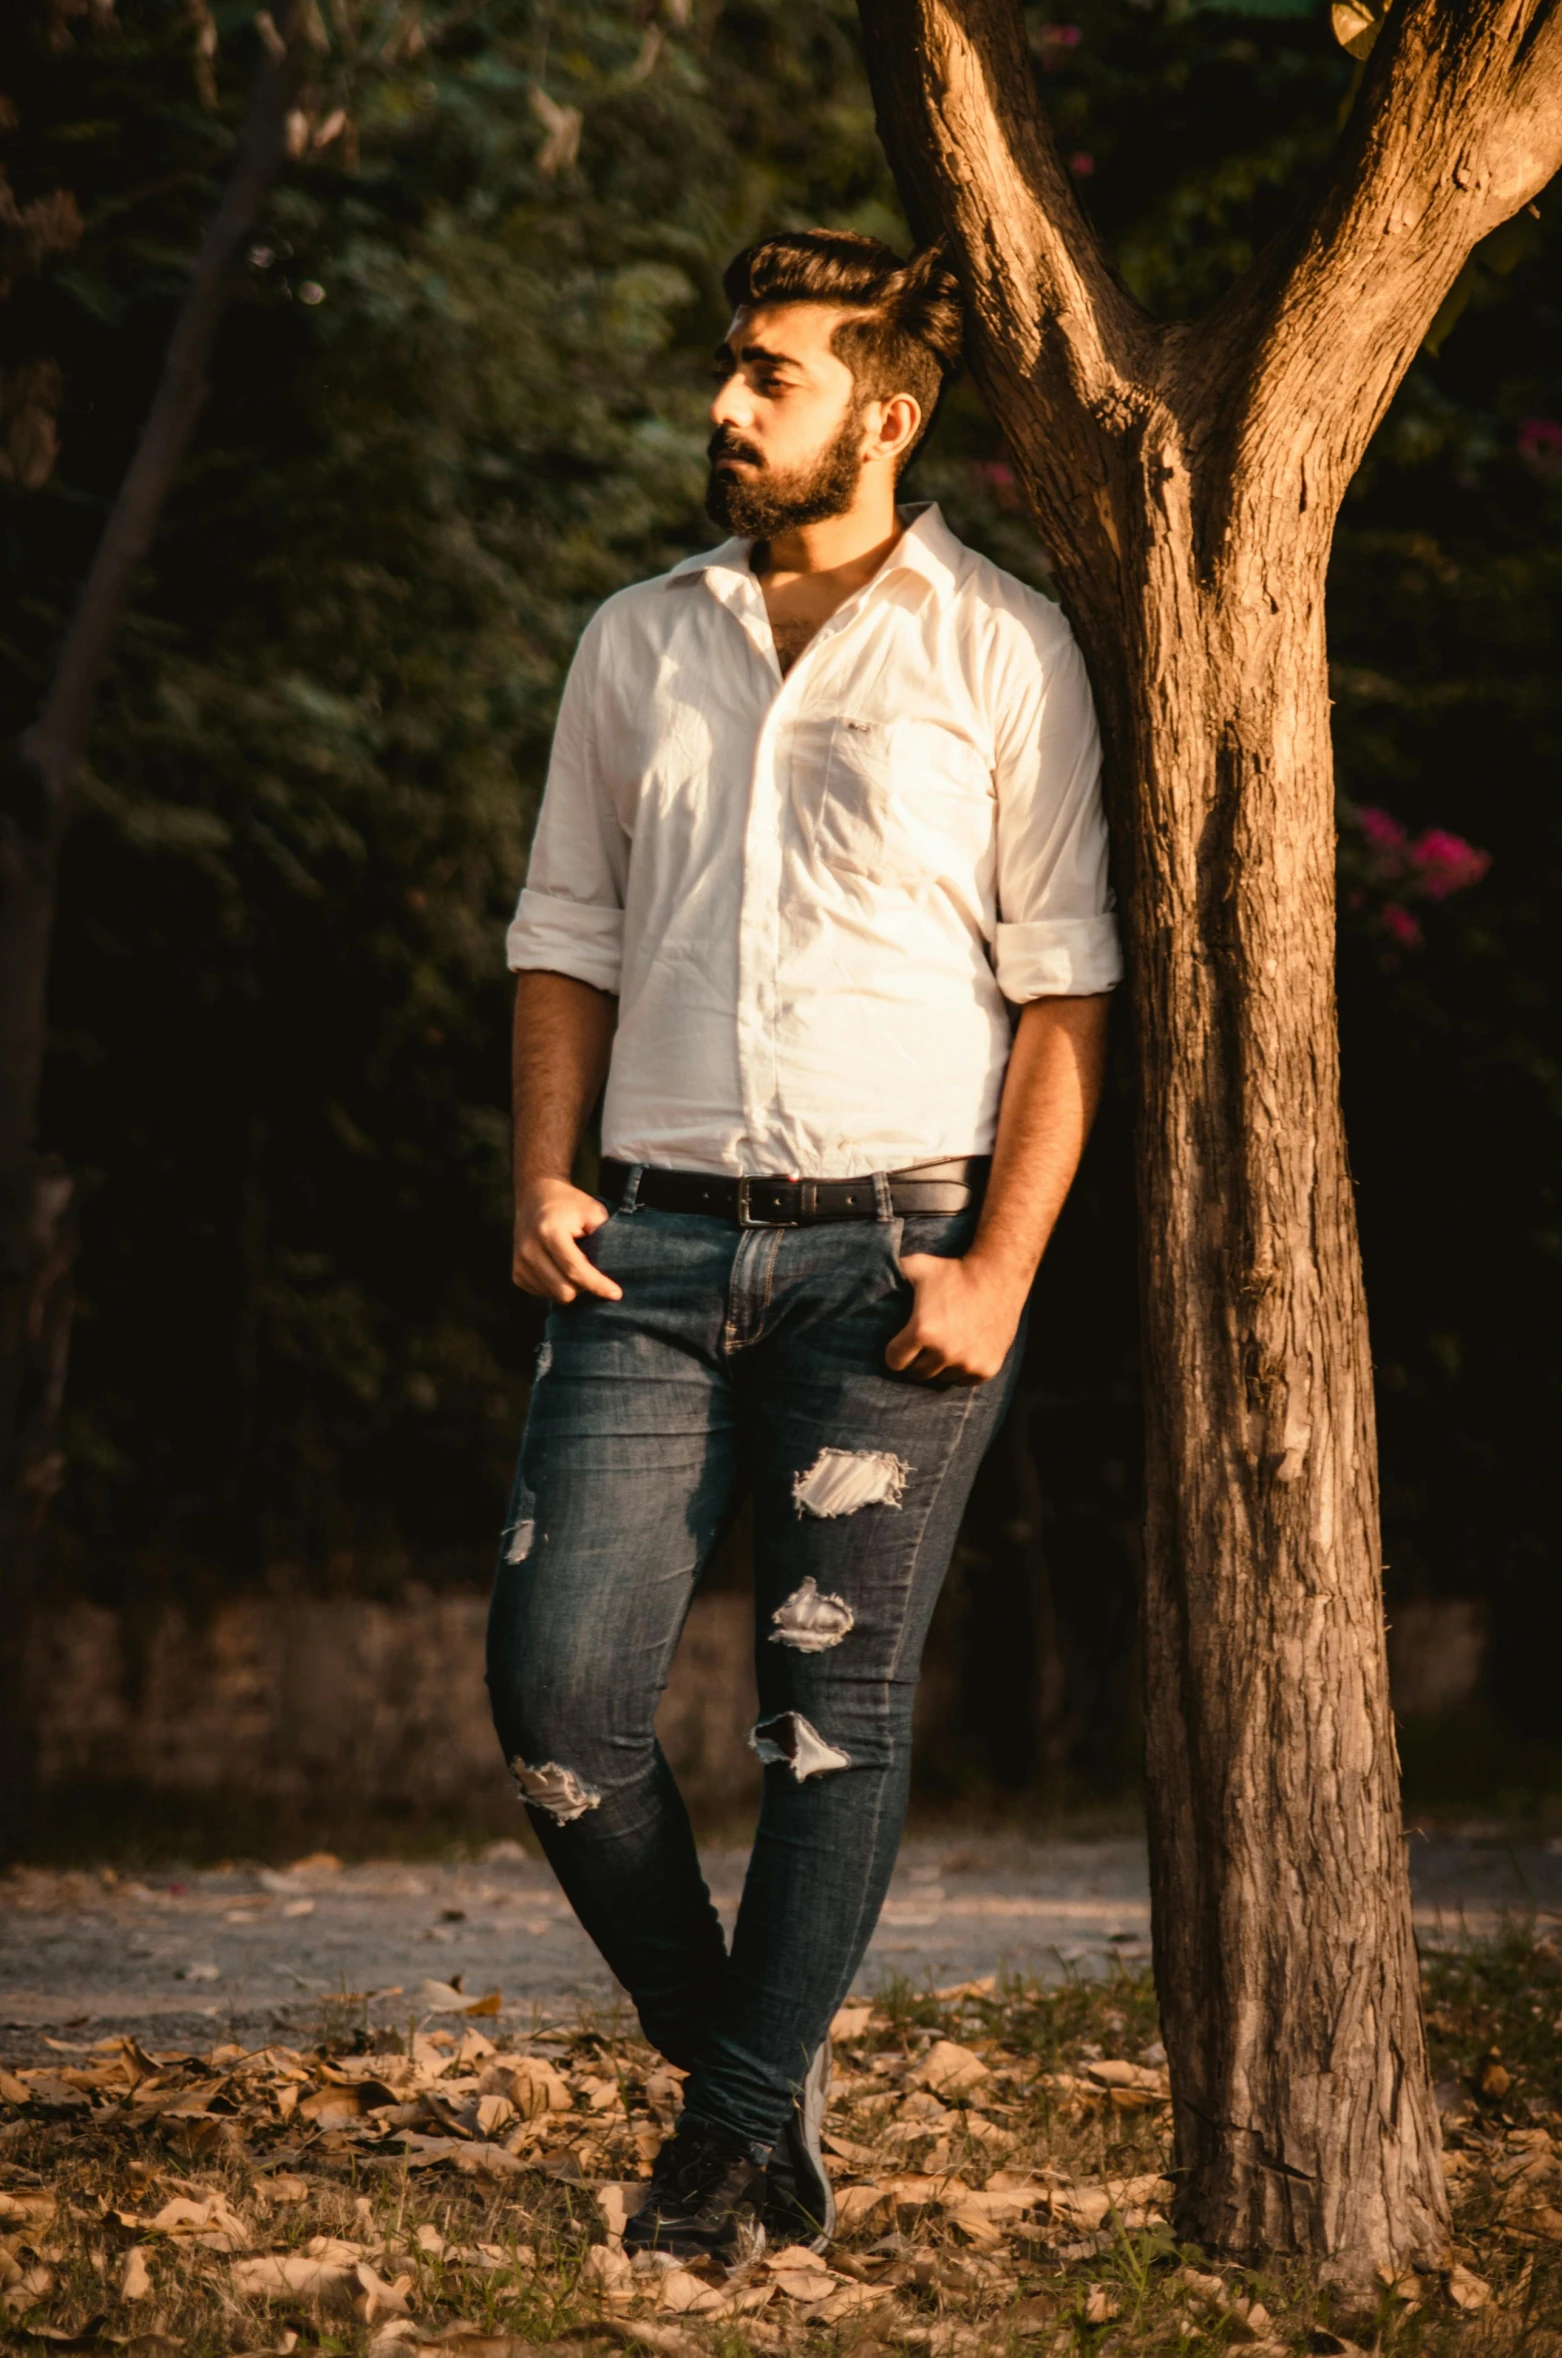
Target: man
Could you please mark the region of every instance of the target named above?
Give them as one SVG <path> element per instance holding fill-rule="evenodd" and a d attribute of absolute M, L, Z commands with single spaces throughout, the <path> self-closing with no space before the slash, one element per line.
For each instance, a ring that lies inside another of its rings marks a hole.
<path fill-rule="evenodd" d="M 516 1284 L 551 1301 L 492 1608 L 488 1673 L 499 1736 L 545 1850 L 581 1921 L 634 1999 L 646 2034 L 686 2076 L 683 2112 L 625 2242 L 685 2254 L 752 2249 L 752 2228 L 822 2246 L 834 2214 L 819 2148 L 832 2016 L 862 1962 L 893 1867 L 908 1790 L 911 1709 L 922 1646 L 976 1467 L 1009 1398 L 1029 1286 L 1081 1154 L 1099 1089 L 1109 991 L 1119 976 L 1090 692 L 1066 622 L 1052 605 L 959 544 L 933 509 L 897 511 L 894 488 L 959 360 L 958 291 L 936 252 L 905 264 L 873 238 L 823 231 L 776 237 L 741 254 L 724 281 L 735 315 L 718 359 L 708 508 L 733 539 L 611 599 L 586 629 L 566 686 L 527 880 L 515 921 Z M 762 1812 L 730 1954 L 652 1721 L 698 1576 L 746 1493 L 753 1498 Z M 571 1184 L 572 1160 L 605 1076 L 600 1196 Z"/>

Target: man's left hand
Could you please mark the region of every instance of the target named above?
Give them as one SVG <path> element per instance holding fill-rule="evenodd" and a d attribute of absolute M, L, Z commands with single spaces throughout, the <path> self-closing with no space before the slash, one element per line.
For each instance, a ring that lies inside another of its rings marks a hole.
<path fill-rule="evenodd" d="M 1002 1368 L 1024 1309 L 1028 1286 L 1017 1286 L 1013 1273 L 999 1269 L 971 1254 L 961 1259 L 912 1253 L 899 1264 L 915 1293 L 912 1315 L 886 1348 L 886 1363 L 892 1371 L 922 1381 L 967 1385 L 988 1380 Z"/>

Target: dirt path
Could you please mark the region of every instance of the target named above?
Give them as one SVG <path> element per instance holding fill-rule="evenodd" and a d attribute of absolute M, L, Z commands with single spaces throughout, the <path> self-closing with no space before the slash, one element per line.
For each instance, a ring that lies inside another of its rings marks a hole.
<path fill-rule="evenodd" d="M 17 1871 L 0 1883 L 0 2055 L 9 2061 L 42 2059 L 45 2036 L 74 2041 L 127 2029 L 156 2044 L 211 2042 L 213 2029 L 249 2043 L 318 2026 L 323 2007 L 346 1993 L 367 2004 L 372 2019 L 402 2023 L 434 2003 L 424 1984 L 458 1981 L 469 1996 L 501 1990 L 506 2024 L 614 2002 L 615 1987 L 541 1863 L 516 1844 L 498 1843 L 475 1863 L 299 1864 L 285 1872 L 239 1869 L 137 1881 L 90 1872 Z M 1009 1967 L 1045 1977 L 1110 1971 L 1113 1958 L 1141 1967 L 1149 1957 L 1149 1901 L 1143 1841 L 1131 1838 L 1042 1842 L 947 1835 L 909 1840 L 860 1981 L 869 1990 L 894 1973 L 935 1986 Z M 1532 1912 L 1562 1927 L 1562 1845 L 1445 1834 L 1411 1839 L 1418 1930 L 1422 1940 L 1447 1943 Z M 705 1859 L 713 1891 L 730 1925 L 740 1889 L 743 1853 L 717 1849 Z"/>

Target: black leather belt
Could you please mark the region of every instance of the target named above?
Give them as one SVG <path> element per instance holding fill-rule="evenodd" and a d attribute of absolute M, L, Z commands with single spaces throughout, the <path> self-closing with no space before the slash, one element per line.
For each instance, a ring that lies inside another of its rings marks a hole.
<path fill-rule="evenodd" d="M 879 1180 L 873 1175 L 840 1179 L 812 1179 L 796 1177 L 731 1177 L 643 1166 L 634 1198 L 637 1207 L 706 1214 L 747 1226 L 797 1226 L 829 1221 L 878 1218 L 880 1213 Z M 897 1216 L 957 1213 L 980 1201 L 991 1159 L 983 1156 L 932 1162 L 887 1175 L 891 1211 Z M 601 1161 L 599 1194 L 609 1203 L 619 1202 L 627 1192 L 633 1166 L 609 1157 Z"/>

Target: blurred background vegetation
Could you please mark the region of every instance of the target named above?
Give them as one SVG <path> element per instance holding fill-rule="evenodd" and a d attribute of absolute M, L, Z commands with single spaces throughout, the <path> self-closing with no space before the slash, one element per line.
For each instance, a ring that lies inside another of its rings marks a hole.
<path fill-rule="evenodd" d="M 504 923 L 520 879 L 563 667 L 596 602 L 714 537 L 701 512 L 709 350 L 725 326 L 718 275 L 738 245 L 784 224 L 841 223 L 906 238 L 875 136 L 850 0 L 460 0 L 415 10 L 337 115 L 310 122 L 223 330 L 207 411 L 118 648 L 64 869 L 44 1132 L 84 1190 L 64 1483 L 49 1536 L 53 1588 L 121 1606 L 227 1594 L 285 1560 L 320 1589 L 481 1581 L 509 1482 L 536 1327 L 508 1289 Z M 1554 203 L 1482 248 L 1411 372 L 1344 507 L 1330 592 L 1342 830 L 1340 983 L 1347 1107 L 1378 1365 L 1389 1611 L 1465 1599 L 1490 1637 L 1483 1684 L 1441 1727 L 1406 1731 L 1412 1796 L 1531 1806 L 1562 1785 L 1554 1448 L 1559 1418 L 1558 752 L 1562 752 L 1562 333 Z M 6 731 L 24 726 L 146 408 L 198 235 L 220 186 L 260 44 L 247 0 L 15 0 L 0 32 L 5 171 L 18 202 L 66 188 L 86 224 L 79 247 L 0 304 L 0 698 Z M 1112 1098 L 1046 1270 L 1022 1405 L 975 1498 L 936 1653 L 950 1702 L 924 1771 L 932 1792 L 1116 1794 L 1136 1776 L 1134 1605 L 1139 1441 L 1128 1091 L 1122 1039 Z M 1225 286 L 1321 164 L 1356 74 L 1318 0 L 1067 0 L 1026 10 L 1036 68 L 1080 191 L 1137 295 L 1161 317 L 1197 311 Z M 910 487 L 1011 568 L 1046 583 L 994 429 L 963 386 Z"/>

